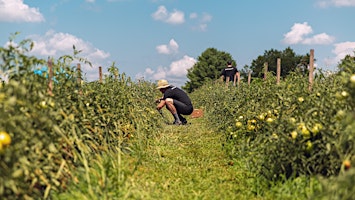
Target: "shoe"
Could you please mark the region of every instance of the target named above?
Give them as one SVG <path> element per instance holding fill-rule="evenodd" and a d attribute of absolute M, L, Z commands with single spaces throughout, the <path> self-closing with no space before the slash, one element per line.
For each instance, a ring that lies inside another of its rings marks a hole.
<path fill-rule="evenodd" d="M 173 125 L 182 125 L 182 122 L 180 121 L 175 121 L 174 120 Z"/>
<path fill-rule="evenodd" d="M 179 114 L 179 118 L 181 122 L 183 125 L 187 124 L 187 120 L 183 117 L 180 115 Z"/>
<path fill-rule="evenodd" d="M 183 120 L 180 120 L 182 124 L 182 125 L 186 125 L 187 124 L 187 120 L 185 119 L 181 119 Z"/>

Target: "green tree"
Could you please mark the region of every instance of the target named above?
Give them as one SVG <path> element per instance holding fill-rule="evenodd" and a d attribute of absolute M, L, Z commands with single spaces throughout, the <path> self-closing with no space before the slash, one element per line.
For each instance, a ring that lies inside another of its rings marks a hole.
<path fill-rule="evenodd" d="M 339 71 L 343 72 L 342 71 L 349 73 L 355 73 L 355 66 L 354 68 L 355 60 L 355 56 L 347 55 L 346 55 L 337 66 L 339 70 Z M 355 51 L 354 52 L 355 54 Z"/>
<path fill-rule="evenodd" d="M 264 55 L 256 57 L 258 58 L 254 60 L 253 60 L 250 68 L 252 71 L 252 76 L 255 77 L 262 77 L 264 73 L 264 63 L 268 62 L 268 71 L 270 72 L 274 72 L 276 75 L 277 65 L 277 58 L 281 58 L 281 77 L 283 77 L 287 76 L 290 72 L 294 71 L 299 70 L 306 74 L 308 63 L 309 65 L 309 60 L 310 56 L 309 54 L 303 55 L 296 55 L 296 53 L 289 47 L 288 46 L 285 50 L 281 51 L 280 51 L 273 49 L 264 52 Z"/>
<path fill-rule="evenodd" d="M 216 79 L 220 78 L 220 74 L 221 70 L 227 66 L 227 61 L 231 61 L 233 66 L 236 66 L 236 62 L 232 58 L 231 54 L 221 51 L 220 51 L 215 48 L 208 48 L 199 56 L 197 61 L 193 67 L 188 70 L 187 77 L 190 80 L 182 88 L 189 93 L 202 86 L 204 83 L 216 80 Z"/>

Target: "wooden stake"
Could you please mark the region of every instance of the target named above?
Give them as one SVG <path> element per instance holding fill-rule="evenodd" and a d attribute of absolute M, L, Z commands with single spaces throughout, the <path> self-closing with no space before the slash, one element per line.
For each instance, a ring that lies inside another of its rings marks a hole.
<path fill-rule="evenodd" d="M 268 63 L 266 61 L 264 64 L 264 80 L 268 79 L 267 78 L 268 67 Z"/>
<path fill-rule="evenodd" d="M 311 49 L 310 52 L 309 70 L 309 89 L 311 92 L 313 84 L 313 80 L 314 64 L 314 49 Z"/>
<path fill-rule="evenodd" d="M 53 79 L 52 81 L 53 73 L 53 69 L 52 60 L 50 59 L 49 58 L 47 63 L 48 69 L 48 94 L 52 96 L 53 94 Z"/>
<path fill-rule="evenodd" d="M 102 83 L 102 68 L 100 65 L 99 70 L 99 83 Z"/>

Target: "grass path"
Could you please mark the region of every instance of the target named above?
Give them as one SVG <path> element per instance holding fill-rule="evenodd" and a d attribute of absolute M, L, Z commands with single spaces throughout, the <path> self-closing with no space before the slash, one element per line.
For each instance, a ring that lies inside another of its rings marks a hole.
<path fill-rule="evenodd" d="M 246 182 L 248 174 L 243 162 L 231 161 L 222 149 L 221 134 L 215 133 L 208 129 L 203 118 L 197 119 L 190 119 L 191 125 L 185 126 L 177 126 L 167 125 L 158 136 L 150 141 L 149 147 L 145 152 L 136 170 L 131 176 L 127 177 L 125 188 L 129 191 L 125 199 L 212 199 L 243 199 L 252 196 Z"/>

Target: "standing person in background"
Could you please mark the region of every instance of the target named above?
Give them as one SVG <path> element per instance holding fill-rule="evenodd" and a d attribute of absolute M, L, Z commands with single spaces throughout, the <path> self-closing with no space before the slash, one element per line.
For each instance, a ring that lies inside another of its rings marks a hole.
<path fill-rule="evenodd" d="M 229 81 L 233 81 L 233 86 L 237 85 L 236 84 L 237 76 L 239 72 L 238 72 L 237 68 L 232 66 L 232 62 L 230 61 L 227 62 L 227 67 L 222 70 L 221 73 L 221 79 L 222 81 L 226 81 L 228 85 L 228 78 L 229 80 Z"/>
<path fill-rule="evenodd" d="M 157 106 L 157 110 L 159 111 L 165 106 L 170 111 L 174 118 L 175 119 L 173 123 L 175 125 L 182 125 L 187 124 L 187 120 L 181 115 L 189 115 L 194 111 L 193 106 L 191 101 L 189 97 L 186 92 L 179 88 L 175 86 L 170 85 L 167 80 L 159 80 L 157 89 L 158 89 L 163 93 L 163 97 L 159 99 L 156 100 Z"/>

